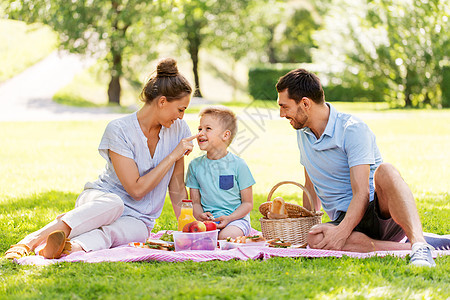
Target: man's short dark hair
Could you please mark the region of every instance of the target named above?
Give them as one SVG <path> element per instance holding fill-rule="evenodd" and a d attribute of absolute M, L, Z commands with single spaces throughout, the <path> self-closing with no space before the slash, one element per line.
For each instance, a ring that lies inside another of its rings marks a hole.
<path fill-rule="evenodd" d="M 320 80 L 316 75 L 304 69 L 297 69 L 289 72 L 285 75 L 280 78 L 276 84 L 276 88 L 279 93 L 287 89 L 289 98 L 295 100 L 298 104 L 304 96 L 314 101 L 315 103 L 320 104 L 324 102 L 324 93 L 321 85 Z"/>

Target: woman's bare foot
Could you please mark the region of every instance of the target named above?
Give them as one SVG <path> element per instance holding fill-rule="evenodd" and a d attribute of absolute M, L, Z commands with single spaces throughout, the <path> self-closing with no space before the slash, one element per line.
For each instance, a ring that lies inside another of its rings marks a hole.
<path fill-rule="evenodd" d="M 47 238 L 45 247 L 41 250 L 39 251 L 39 255 L 41 255 L 49 259 L 55 259 L 60 258 L 63 251 L 65 247 L 67 239 L 66 240 L 66 235 L 63 230 L 58 230 L 53 232 L 47 237 Z"/>
<path fill-rule="evenodd" d="M 75 242 L 71 242 L 71 250 L 67 252 L 70 253 L 82 251 L 85 251 L 79 244 Z"/>
<path fill-rule="evenodd" d="M 45 242 L 48 237 L 52 232 L 57 231 L 63 231 L 66 237 L 70 235 L 71 229 L 66 223 L 61 220 L 62 215 L 58 215 L 56 219 L 51 222 L 44 227 L 28 235 L 17 244 L 22 244 L 27 246 L 32 251 L 44 242 Z"/>

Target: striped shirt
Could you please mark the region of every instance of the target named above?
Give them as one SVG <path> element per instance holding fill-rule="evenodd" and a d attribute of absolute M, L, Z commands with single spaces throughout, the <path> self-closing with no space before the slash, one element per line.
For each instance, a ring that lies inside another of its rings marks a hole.
<path fill-rule="evenodd" d="M 134 113 L 112 121 L 107 125 L 98 149 L 100 154 L 107 162 L 105 169 L 96 181 L 87 183 L 84 189 L 97 189 L 116 194 L 124 201 L 124 209 L 123 216 L 131 216 L 141 220 L 150 228 L 153 228 L 155 221 L 160 215 L 162 211 L 168 186 L 173 172 L 174 166 L 170 169 L 155 188 L 138 201 L 134 200 L 126 191 L 117 176 L 114 169 L 107 150 L 111 150 L 123 156 L 133 159 L 137 165 L 140 176 L 145 175 L 153 169 L 168 155 L 172 152 L 182 139 L 191 135 L 188 125 L 184 120 L 179 119 L 174 122 L 170 128 L 162 127 L 159 134 L 160 139 L 157 144 L 153 157 L 151 155 L 147 143 L 147 139 L 141 129 L 138 121 L 136 113 Z"/>

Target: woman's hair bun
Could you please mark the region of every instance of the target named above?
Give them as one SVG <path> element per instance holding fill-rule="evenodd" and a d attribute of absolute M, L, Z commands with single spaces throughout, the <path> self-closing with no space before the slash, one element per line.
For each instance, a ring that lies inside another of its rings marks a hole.
<path fill-rule="evenodd" d="M 160 61 L 157 66 L 157 77 L 171 77 L 176 76 L 178 75 L 178 71 L 177 64 L 176 60 L 172 58 L 167 58 Z"/>

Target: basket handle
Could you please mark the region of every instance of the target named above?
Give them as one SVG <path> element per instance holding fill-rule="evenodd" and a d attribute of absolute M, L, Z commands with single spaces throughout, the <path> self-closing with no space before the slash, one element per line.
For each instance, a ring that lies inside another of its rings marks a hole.
<path fill-rule="evenodd" d="M 312 200 L 312 198 L 310 194 L 306 188 L 302 185 L 299 183 L 292 181 L 284 181 L 277 183 L 271 190 L 268 195 L 267 202 L 271 201 L 272 196 L 276 189 L 282 185 L 287 184 L 292 184 L 297 186 L 301 188 L 306 195 L 310 204 L 310 206 L 311 208 L 312 206 L 314 214 L 316 211 L 315 204 Z"/>

